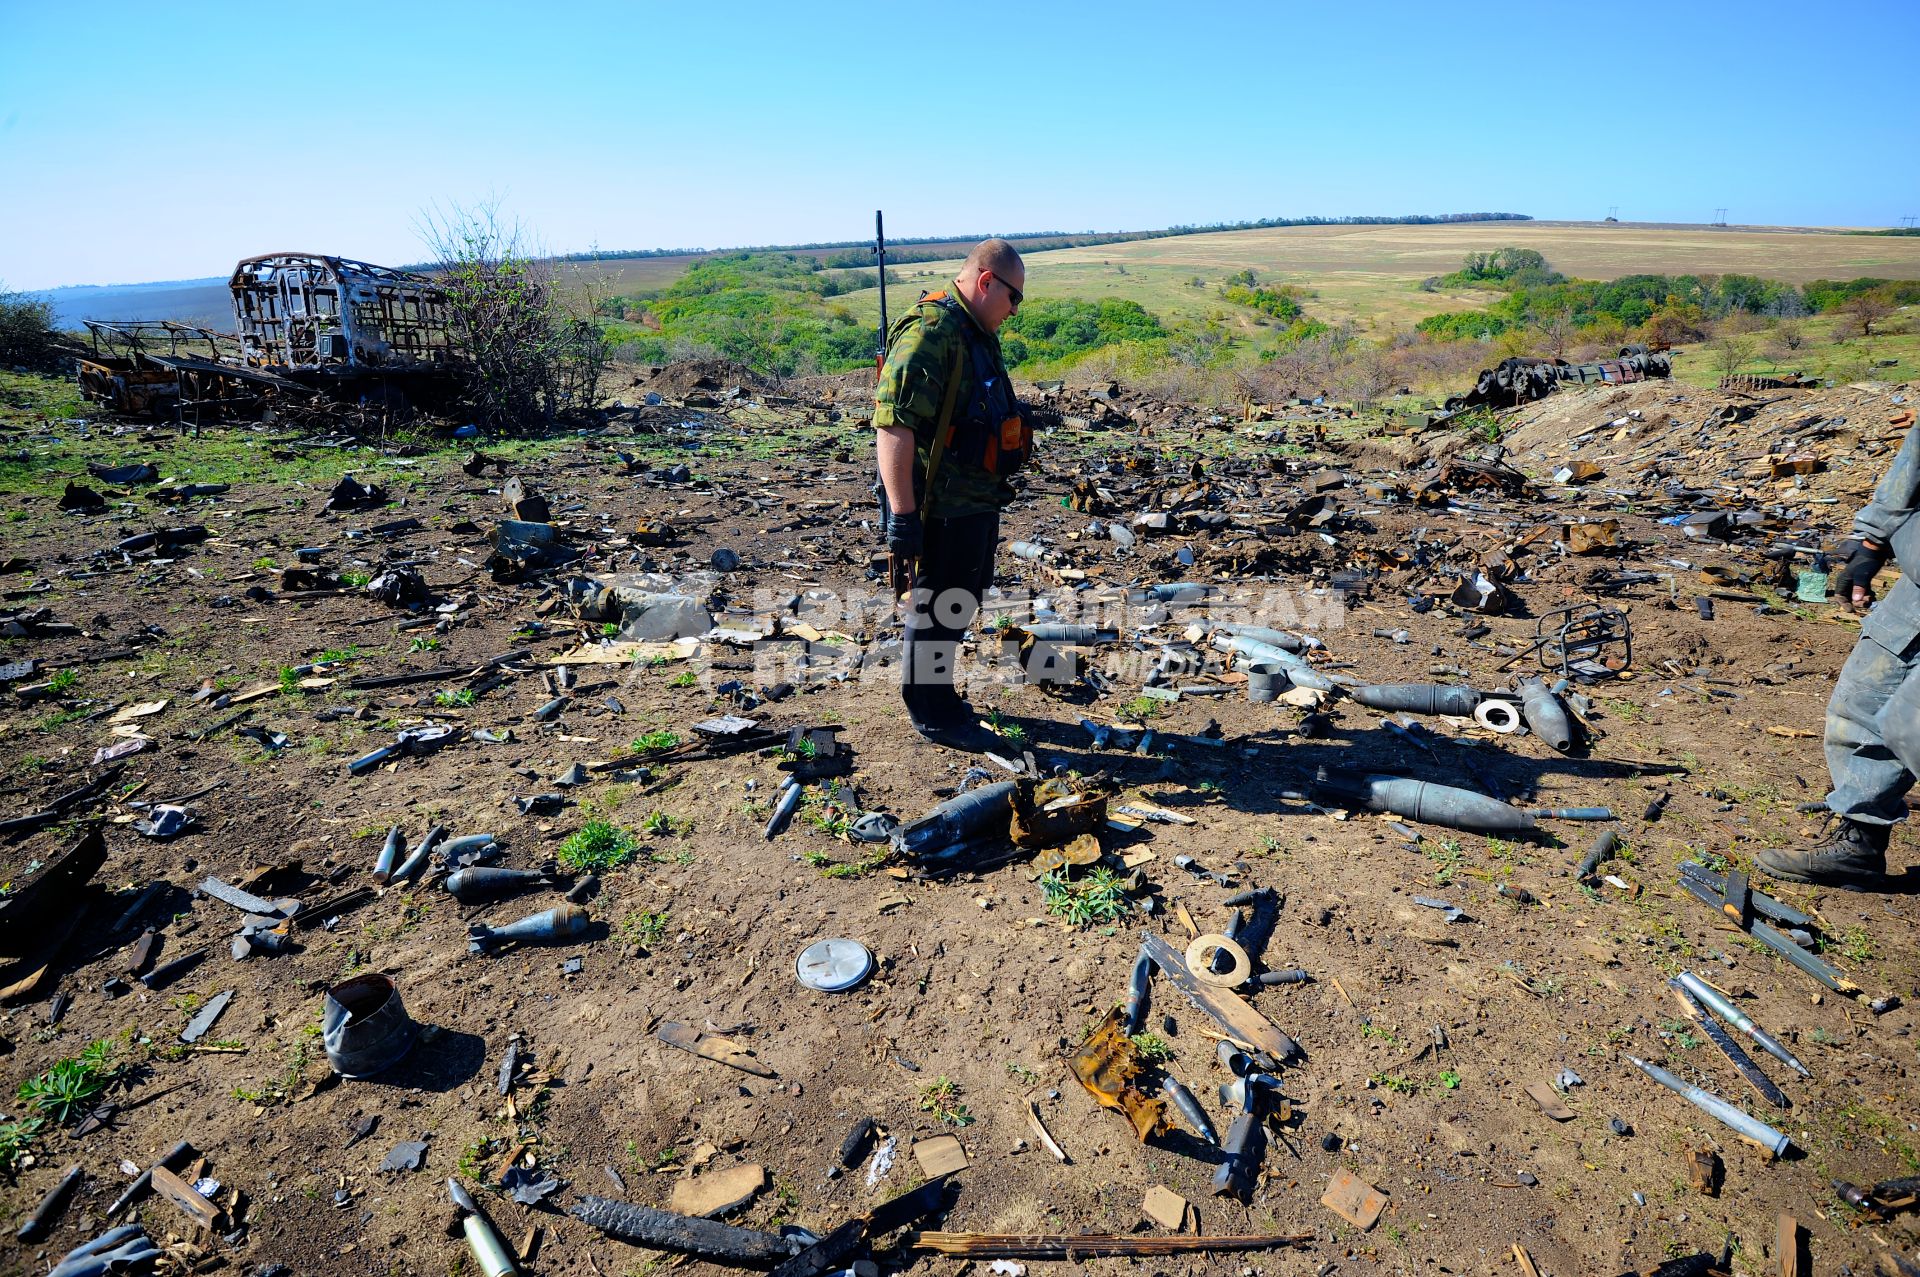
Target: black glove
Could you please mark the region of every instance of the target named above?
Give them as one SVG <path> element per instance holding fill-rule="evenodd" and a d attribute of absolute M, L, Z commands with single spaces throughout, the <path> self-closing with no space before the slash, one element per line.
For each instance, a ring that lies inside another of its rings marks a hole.
<path fill-rule="evenodd" d="M 889 553 L 902 558 L 917 558 L 922 551 L 924 538 L 923 524 L 919 513 L 915 511 L 905 513 L 893 512 L 889 515 L 886 528 L 886 541 Z"/>
<path fill-rule="evenodd" d="M 1864 591 L 1868 601 L 1874 600 L 1872 581 L 1887 559 L 1887 549 L 1864 540 L 1847 543 L 1852 548 L 1845 564 L 1835 578 L 1835 592 L 1842 603 L 1851 606 L 1855 589 Z"/>

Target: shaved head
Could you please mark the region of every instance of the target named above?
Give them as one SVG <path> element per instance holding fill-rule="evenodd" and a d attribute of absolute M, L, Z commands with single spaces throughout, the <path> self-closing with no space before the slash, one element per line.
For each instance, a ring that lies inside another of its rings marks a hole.
<path fill-rule="evenodd" d="M 972 249 L 965 260 L 960 274 L 964 277 L 989 272 L 1001 278 L 1024 279 L 1024 264 L 1019 254 L 1006 239 L 992 238 L 981 242 Z"/>
<path fill-rule="evenodd" d="M 1018 252 L 1005 239 L 993 238 L 981 242 L 970 251 L 954 281 L 957 292 L 964 299 L 973 318 L 989 332 L 997 332 L 1004 321 L 1017 310 L 1023 295 L 1026 279 L 1024 264 Z"/>

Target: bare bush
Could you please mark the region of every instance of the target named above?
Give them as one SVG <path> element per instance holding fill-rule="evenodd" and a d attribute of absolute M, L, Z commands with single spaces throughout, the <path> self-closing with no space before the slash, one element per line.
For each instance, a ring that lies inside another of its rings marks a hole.
<path fill-rule="evenodd" d="M 1805 332 L 1803 327 L 1796 319 L 1783 318 L 1773 328 L 1773 341 L 1776 347 L 1790 354 L 1799 350 L 1805 342 Z"/>
<path fill-rule="evenodd" d="M 1849 299 L 1839 307 L 1839 318 L 1836 322 L 1836 331 L 1843 325 L 1850 335 L 1869 337 L 1874 335 L 1874 326 L 1890 316 L 1894 309 L 1886 300 L 1866 294 Z"/>
<path fill-rule="evenodd" d="M 1359 351 L 1336 373 L 1335 383 L 1342 395 L 1356 406 L 1364 408 L 1373 405 L 1400 381 L 1385 351 L 1377 347 L 1369 347 Z"/>
<path fill-rule="evenodd" d="M 58 340 L 53 327 L 53 313 L 50 303 L 0 288 L 0 365 L 45 368 L 55 363 Z"/>
<path fill-rule="evenodd" d="M 1573 339 L 1575 331 L 1574 319 L 1571 309 L 1563 306 L 1541 317 L 1537 324 L 1538 339 L 1541 347 L 1547 355 L 1557 358 L 1564 356 Z"/>
<path fill-rule="evenodd" d="M 1752 337 L 1734 332 L 1724 332 L 1713 340 L 1711 350 L 1715 369 L 1724 377 L 1732 376 L 1753 358 L 1755 343 Z"/>
<path fill-rule="evenodd" d="M 502 221 L 496 204 L 429 211 L 418 228 L 434 259 L 432 272 L 449 297 L 455 347 L 462 352 L 465 406 L 485 425 L 516 431 L 593 406 L 610 355 L 600 330 L 592 319 L 592 298 L 574 298 L 562 290 L 552 263 L 534 257 L 521 226 Z"/>

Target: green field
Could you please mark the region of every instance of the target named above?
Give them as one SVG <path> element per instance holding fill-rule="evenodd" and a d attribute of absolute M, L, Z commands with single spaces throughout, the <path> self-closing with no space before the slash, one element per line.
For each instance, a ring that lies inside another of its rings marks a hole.
<path fill-rule="evenodd" d="M 612 258 L 595 261 L 562 261 L 560 267 L 563 278 L 574 286 L 589 288 L 597 296 L 628 296 L 664 288 L 685 273 L 692 263 L 717 254 L 694 253 L 638 258 Z M 951 253 L 957 262 L 974 242 L 954 240 L 900 245 L 893 251 L 920 255 L 930 251 Z M 1046 251 L 1064 242 L 1088 239 L 1088 235 L 1024 237 L 1018 241 L 1026 252 Z M 822 259 L 864 251 L 860 248 L 801 248 L 769 250 Z"/>

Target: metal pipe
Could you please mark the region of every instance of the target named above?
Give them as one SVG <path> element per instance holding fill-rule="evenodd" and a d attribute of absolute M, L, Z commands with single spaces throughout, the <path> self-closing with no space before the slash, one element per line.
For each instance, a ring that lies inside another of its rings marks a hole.
<path fill-rule="evenodd" d="M 170 1170 L 177 1170 L 195 1155 L 195 1151 L 188 1141 L 182 1139 L 132 1181 L 122 1193 L 105 1211 L 106 1217 L 110 1219 L 150 1189 L 154 1167 L 165 1167 Z"/>
<path fill-rule="evenodd" d="M 1607 807 L 1581 807 L 1577 808 L 1540 808 L 1528 809 L 1528 815 L 1538 818 L 1591 822 L 1607 821 L 1615 818 L 1612 809 Z"/>
<path fill-rule="evenodd" d="M 1662 1085 L 1684 1097 L 1746 1139 L 1767 1150 L 1774 1157 L 1780 1156 L 1791 1143 L 1788 1137 L 1745 1113 L 1733 1104 L 1701 1088 L 1689 1084 L 1663 1068 L 1627 1054 L 1626 1059 Z"/>
<path fill-rule="evenodd" d="M 390 828 L 374 869 L 374 876 L 377 882 L 384 883 L 390 879 L 404 844 L 404 837 L 400 826 L 396 825 Z"/>
<path fill-rule="evenodd" d="M 1728 999 L 1695 973 L 1683 971 L 1676 977 L 1680 984 L 1690 993 L 1724 1020 L 1751 1038 L 1772 1056 L 1804 1076 L 1810 1077 L 1810 1071 L 1787 1048 L 1763 1030 Z"/>
<path fill-rule="evenodd" d="M 350 762 L 347 769 L 351 775 L 358 775 L 403 752 L 404 746 L 397 742 L 376 749 Z"/>
<path fill-rule="evenodd" d="M 1183 1117 L 1207 1142 L 1218 1145 L 1219 1139 L 1207 1116 L 1194 1095 L 1176 1077 L 1165 1073 L 1162 1088 Z"/>
<path fill-rule="evenodd" d="M 428 856 L 447 834 L 445 826 L 436 825 L 431 828 L 401 866 L 391 876 L 389 881 L 404 883 L 416 876 L 425 866 Z"/>
<path fill-rule="evenodd" d="M 1583 879 L 1590 877 L 1601 863 L 1612 857 L 1619 844 L 1619 838 L 1616 831 L 1608 830 L 1602 833 L 1576 867 L 1576 878 Z"/>
<path fill-rule="evenodd" d="M 77 1163 L 68 1167 L 57 1182 L 47 1192 L 29 1214 L 16 1232 L 17 1241 L 34 1242 L 45 1236 L 64 1207 L 68 1198 L 83 1176 L 82 1166 Z"/>
<path fill-rule="evenodd" d="M 1126 1031 L 1129 1036 L 1140 1032 L 1147 1012 L 1153 966 L 1152 956 L 1143 945 L 1131 969 L 1128 984 L 1128 993 L 1124 1017 Z"/>

